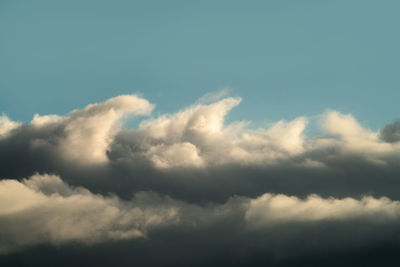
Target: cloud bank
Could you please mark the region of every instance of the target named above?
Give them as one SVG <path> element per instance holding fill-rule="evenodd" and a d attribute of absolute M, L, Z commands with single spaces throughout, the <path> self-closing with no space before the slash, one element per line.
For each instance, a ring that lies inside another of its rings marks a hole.
<path fill-rule="evenodd" d="M 305 132 L 309 119 L 303 116 L 290 121 L 280 121 L 263 128 L 250 127 L 250 122 L 224 123 L 229 111 L 241 102 L 240 98 L 220 96 L 216 98 L 209 95 L 193 105 L 175 113 L 146 118 L 134 129 L 125 129 L 122 124 L 126 116 L 149 116 L 155 106 L 137 95 L 123 95 L 73 111 L 65 116 L 35 114 L 30 123 L 13 122 L 4 113 L 0 118 L 0 233 L 0 259 L 12 264 L 19 263 L 14 256 L 45 246 L 72 252 L 74 246 L 82 246 L 83 251 L 109 246 L 116 256 L 122 251 L 141 251 L 141 256 L 128 259 L 131 263 L 153 265 L 181 265 L 207 263 L 219 265 L 232 265 L 232 260 L 248 265 L 266 264 L 281 265 L 310 261 L 320 252 L 327 257 L 357 251 L 366 251 L 381 246 L 398 247 L 400 205 L 399 161 L 400 151 L 400 129 L 398 120 L 375 132 L 362 126 L 352 115 L 329 110 L 320 115 L 321 133 L 310 137 Z M 159 261 L 143 256 L 153 253 L 159 256 Z M 38 251 L 34 257 L 39 265 L 43 259 Z M 187 252 L 192 256 L 181 256 Z"/>
<path fill-rule="evenodd" d="M 223 204 L 211 204 L 204 206 L 177 201 L 167 196 L 161 196 L 153 192 L 138 192 L 128 201 L 123 201 L 115 196 L 104 196 L 94 194 L 82 187 L 72 188 L 55 175 L 35 175 L 26 180 L 2 180 L 0 184 L 0 215 L 2 240 L 0 250 L 3 253 L 38 244 L 49 244 L 57 246 L 68 243 L 76 242 L 88 245 L 103 242 L 147 237 L 157 231 L 164 231 L 178 227 L 187 231 L 207 233 L 209 228 L 224 227 L 227 222 L 234 225 L 237 232 L 232 234 L 246 236 L 255 232 L 276 231 L 284 225 L 292 225 L 292 231 L 299 231 L 296 227 L 295 223 L 311 224 L 315 223 L 356 222 L 360 220 L 377 228 L 399 225 L 400 213 L 400 202 L 384 198 L 364 197 L 358 200 L 353 198 L 337 199 L 333 198 L 325 199 L 313 194 L 305 199 L 280 194 L 276 195 L 267 193 L 253 199 L 245 197 L 233 197 Z M 376 236 L 367 238 L 368 243 L 374 241 Z"/>

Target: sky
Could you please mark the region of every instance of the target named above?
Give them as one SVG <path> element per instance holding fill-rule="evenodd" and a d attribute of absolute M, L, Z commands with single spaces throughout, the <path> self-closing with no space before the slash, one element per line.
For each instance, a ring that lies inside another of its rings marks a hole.
<path fill-rule="evenodd" d="M 140 93 L 157 105 L 155 113 L 171 113 L 191 104 L 206 93 L 230 87 L 232 94 L 243 97 L 242 103 L 228 118 L 234 120 L 253 120 L 257 125 L 303 115 L 312 116 L 330 108 L 353 114 L 374 131 L 397 118 L 397 100 L 400 96 L 398 71 L 400 36 L 396 34 L 400 20 L 397 13 L 400 4 L 396 1 L 254 1 L 248 3 L 244 1 L 116 1 L 4 1 L 0 3 L 0 102 L 1 112 L 18 121 L 30 121 L 34 113 L 63 115 L 75 108 L 82 108 L 88 103 L 96 103 L 121 94 Z"/>
<path fill-rule="evenodd" d="M 353 266 L 397 266 L 400 246 L 400 120 L 397 110 L 399 95 L 397 73 L 399 38 L 397 32 L 399 3 L 394 1 L 306 1 L 0 1 L 0 266 Z"/>

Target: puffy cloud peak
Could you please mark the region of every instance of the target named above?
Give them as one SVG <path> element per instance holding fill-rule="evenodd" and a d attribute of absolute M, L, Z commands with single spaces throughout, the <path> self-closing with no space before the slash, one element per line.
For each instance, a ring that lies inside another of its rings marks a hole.
<path fill-rule="evenodd" d="M 10 120 L 7 116 L 3 114 L 3 115 L 0 116 L 0 138 L 3 137 L 7 136 L 7 134 L 20 125 L 22 125 L 21 124 Z"/>
<path fill-rule="evenodd" d="M 65 132 L 66 138 L 61 143 L 61 149 L 69 158 L 90 163 L 99 163 L 107 161 L 106 152 L 114 137 L 119 129 L 117 123 L 125 114 L 145 115 L 149 114 L 154 107 L 146 100 L 133 95 L 124 95 L 110 99 L 103 103 L 88 105 L 85 109 L 72 112 L 66 120 Z"/>
<path fill-rule="evenodd" d="M 227 113 L 242 101 L 238 98 L 225 98 L 209 105 L 197 104 L 175 114 L 161 117 L 143 122 L 137 130 L 130 133 L 132 140 L 137 140 L 134 147 L 142 147 L 146 156 L 157 166 L 161 167 L 194 166 L 206 166 L 230 163 L 258 164 L 272 162 L 278 158 L 303 152 L 304 138 L 302 133 L 308 121 L 303 116 L 290 122 L 279 121 L 270 128 L 254 130 L 246 129 L 245 122 L 234 123 L 229 125 L 223 124 Z"/>

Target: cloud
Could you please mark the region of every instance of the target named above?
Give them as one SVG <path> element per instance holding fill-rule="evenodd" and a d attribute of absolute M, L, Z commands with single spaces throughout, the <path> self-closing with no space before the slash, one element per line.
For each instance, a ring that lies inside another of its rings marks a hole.
<path fill-rule="evenodd" d="M 38 151 L 42 149 L 54 150 L 54 153 L 65 160 L 87 165 L 108 163 L 109 157 L 118 149 L 119 157 L 134 158 L 141 157 L 157 167 L 163 168 L 188 167 L 208 167 L 231 164 L 244 165 L 254 165 L 277 164 L 281 161 L 294 158 L 321 150 L 338 151 L 342 155 L 355 154 L 373 162 L 385 164 L 385 157 L 399 154 L 400 144 L 393 142 L 386 142 L 383 133 L 389 130 L 383 130 L 381 134 L 363 128 L 352 116 L 333 111 L 326 113 L 323 117 L 322 127 L 328 135 L 316 138 L 307 138 L 303 133 L 308 121 L 306 117 L 300 117 L 288 122 L 281 120 L 267 128 L 252 129 L 247 127 L 245 122 L 236 122 L 228 125 L 224 123 L 226 116 L 231 109 L 240 103 L 241 98 L 225 98 L 209 104 L 196 104 L 175 114 L 162 116 L 143 121 L 137 129 L 128 131 L 121 128 L 121 118 L 128 114 L 149 115 L 153 107 L 149 102 L 136 96 L 119 96 L 102 103 L 90 105 L 82 110 L 75 110 L 65 117 L 55 115 L 35 116 L 29 124 L 25 125 L 18 124 L 3 116 L 3 129 L 14 129 L 14 135 L 9 136 L 10 142 L 19 135 L 24 135 L 24 139 L 28 138 L 30 149 Z M 325 163 L 323 159 L 319 160 L 308 158 L 301 163 L 305 166 L 323 167 Z M 122 137 L 125 143 L 121 144 Z"/>
<path fill-rule="evenodd" d="M 398 153 L 399 149 L 399 146 L 388 143 L 381 139 L 378 132 L 374 132 L 364 128 L 357 122 L 353 116 L 349 114 L 345 115 L 335 111 L 331 111 L 325 115 L 325 120 L 322 127 L 329 133 L 334 134 L 340 137 L 341 144 L 341 148 L 345 150 L 349 153 L 367 154 L 368 158 L 378 159 L 380 157 L 395 151 Z"/>
<path fill-rule="evenodd" d="M 28 179 L 17 180 L 1 180 L 0 185 L 0 210 L 1 232 L 0 251 L 4 253 L 41 243 L 59 245 L 75 242 L 89 244 L 117 240 L 147 238 L 148 233 L 155 240 L 160 233 L 176 227 L 196 232 L 207 232 L 209 228 L 221 227 L 225 225 L 236 225 L 239 236 L 245 237 L 255 231 L 264 231 L 287 224 L 326 221 L 330 222 L 362 220 L 366 224 L 375 224 L 377 228 L 397 222 L 400 216 L 400 202 L 384 198 L 365 197 L 359 200 L 351 198 L 339 199 L 332 198 L 324 199 L 314 194 L 303 200 L 296 197 L 266 193 L 254 199 L 243 197 L 232 197 L 225 203 L 202 206 L 179 201 L 150 192 L 141 192 L 136 194 L 128 201 L 124 201 L 115 196 L 105 196 L 94 194 L 83 187 L 71 187 L 57 176 L 36 174 Z"/>
<path fill-rule="evenodd" d="M 397 139 L 397 121 L 376 132 L 364 127 L 350 114 L 328 111 L 321 115 L 321 133 L 311 137 L 305 133 L 310 118 L 302 116 L 289 121 L 281 120 L 268 126 L 250 127 L 251 123 L 243 121 L 226 123 L 226 117 L 231 109 L 240 104 L 241 98 L 227 97 L 223 94 L 207 96 L 200 101 L 175 113 L 151 117 L 153 105 L 143 98 L 133 95 L 120 96 L 73 111 L 65 116 L 36 114 L 30 123 L 14 122 L 4 115 L 0 119 L 0 232 L 0 251 L 10 253 L 0 259 L 9 259 L 44 246 L 70 251 L 77 245 L 84 251 L 106 248 L 122 248 L 126 252 L 133 248 L 140 254 L 130 260 L 131 264 L 148 265 L 190 265 L 194 263 L 230 265 L 234 263 L 223 256 L 229 253 L 231 260 L 258 265 L 285 263 L 302 258 L 307 262 L 316 253 L 324 253 L 333 258 L 343 252 L 366 251 L 382 244 L 393 249 L 400 245 L 395 237 L 399 235 L 400 165 L 400 143 Z M 123 128 L 123 118 L 130 115 L 136 116 L 147 115 L 136 129 Z M 117 258 L 127 256 L 116 249 L 112 253 Z M 158 254 L 158 259 L 145 256 Z"/>
<path fill-rule="evenodd" d="M 197 103 L 176 113 L 143 120 L 137 129 L 123 130 L 121 119 L 129 114 L 138 115 L 148 114 L 154 106 L 147 101 L 136 96 L 120 96 L 101 103 L 90 105 L 82 110 L 76 110 L 63 117 L 55 115 L 35 116 L 31 122 L 26 124 L 12 124 L 17 126 L 0 140 L 0 176 L 6 178 L 17 178 L 29 176 L 36 172 L 59 174 L 70 184 L 83 186 L 97 193 L 105 194 L 111 192 L 125 198 L 138 191 L 153 190 L 182 200 L 199 202 L 210 201 L 224 202 L 232 195 L 255 197 L 265 192 L 271 192 L 302 196 L 315 193 L 327 197 L 358 197 L 366 193 L 376 196 L 387 196 L 394 199 L 400 199 L 399 182 L 397 178 L 400 172 L 397 162 L 400 158 L 400 143 L 384 141 L 381 134 L 362 127 L 353 116 L 335 111 L 326 112 L 322 116 L 322 133 L 316 137 L 308 137 L 304 132 L 309 120 L 304 116 L 290 121 L 282 120 L 263 128 L 249 128 L 247 122 L 225 123 L 225 118 L 230 110 L 240 103 L 240 98 L 225 98 L 209 104 Z"/>
<path fill-rule="evenodd" d="M 61 139 L 60 144 L 59 143 L 61 152 L 71 159 L 88 163 L 95 163 L 107 161 L 106 153 L 105 153 L 113 139 L 119 128 L 117 124 L 120 119 L 125 115 L 131 113 L 138 115 L 148 115 L 151 111 L 153 107 L 149 102 L 136 96 L 125 95 L 113 98 L 103 103 L 91 105 L 82 110 L 77 110 L 72 112 L 65 121 L 64 128 L 65 138 Z"/>
<path fill-rule="evenodd" d="M 47 124 L 53 124 L 58 122 L 62 120 L 62 117 L 54 114 L 41 116 L 39 114 L 35 114 L 33 118 L 30 123 L 33 127 L 39 127 L 37 128 L 43 127 Z"/>
<path fill-rule="evenodd" d="M 63 182 L 59 177 L 52 175 L 35 175 L 28 179 L 24 179 L 20 182 L 15 180 L 1 180 L 0 185 L 0 212 L 1 230 L 0 252 L 5 252 L 28 245 L 47 243 L 58 245 L 67 242 L 94 243 L 112 239 L 122 239 L 144 237 L 148 228 L 164 224 L 172 223 L 177 219 L 177 207 L 165 207 L 160 197 L 155 204 L 145 202 L 145 206 L 134 202 L 143 200 L 139 193 L 133 203 L 123 202 L 116 197 L 96 195 L 81 187 L 72 188 Z"/>
<path fill-rule="evenodd" d="M 106 153 L 115 136 L 120 130 L 122 125 L 120 122 L 123 117 L 129 114 L 140 115 L 149 115 L 154 106 L 144 99 L 134 95 L 123 95 L 112 98 L 102 103 L 89 105 L 81 110 L 75 110 L 66 116 L 62 117 L 55 115 L 49 115 L 41 116 L 36 114 L 30 123 L 26 125 L 19 124 L 9 121 L 7 117 L 2 117 L 2 132 L 14 130 L 14 135 L 7 142 L 11 143 L 15 138 L 19 145 L 25 145 L 24 150 L 29 150 L 36 154 L 39 151 L 46 151 L 45 154 L 51 154 L 67 162 L 73 162 L 73 164 L 83 164 L 87 165 L 107 162 L 107 157 Z"/>
<path fill-rule="evenodd" d="M 290 122 L 279 121 L 270 128 L 254 130 L 246 129 L 244 122 L 228 125 L 223 124 L 228 111 L 240 103 L 241 98 L 227 98 L 208 105 L 199 104 L 170 116 L 164 116 L 143 122 L 136 131 L 129 132 L 131 140 L 138 140 L 135 146 L 143 148 L 146 156 L 156 165 L 165 167 L 188 166 L 191 159 L 193 166 L 209 166 L 233 163 L 240 164 L 259 164 L 270 163 L 277 159 L 302 152 L 304 140 L 302 133 L 307 122 L 305 118 L 301 117 Z M 172 162 L 171 152 L 166 160 L 163 154 L 169 148 L 180 153 L 176 148 L 181 147 L 186 147 L 187 161 L 176 160 Z M 160 165 L 160 161 L 169 163 Z M 187 149 L 190 145 L 194 149 Z M 156 148 L 161 146 L 161 150 Z"/>
<path fill-rule="evenodd" d="M 385 126 L 380 132 L 380 138 L 385 141 L 388 142 L 392 143 L 399 142 L 400 140 L 400 120 L 397 120 Z"/>
<path fill-rule="evenodd" d="M 0 117 L 0 138 L 3 137 L 4 137 L 14 129 L 18 127 L 20 124 L 21 123 L 11 121 L 6 115 L 2 114 Z"/>
<path fill-rule="evenodd" d="M 364 197 L 360 200 L 350 198 L 338 199 L 332 198 L 324 199 L 316 195 L 310 195 L 304 200 L 292 196 L 265 194 L 251 201 L 249 208 L 246 212 L 246 220 L 252 225 L 262 227 L 270 223 L 291 222 L 295 221 L 308 222 L 326 220 L 346 220 L 363 217 L 368 217 L 365 219 L 376 221 L 385 221 L 396 220 L 400 215 L 400 202 L 391 200 L 384 197 L 378 199 L 371 197 Z"/>

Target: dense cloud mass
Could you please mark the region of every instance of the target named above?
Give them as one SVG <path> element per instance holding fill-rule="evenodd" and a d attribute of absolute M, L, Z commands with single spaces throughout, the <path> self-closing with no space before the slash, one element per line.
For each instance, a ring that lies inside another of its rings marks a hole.
<path fill-rule="evenodd" d="M 50 250 L 64 251 L 69 258 L 79 260 L 88 253 L 105 264 L 103 250 L 121 259 L 120 265 L 132 264 L 161 266 L 206 264 L 225 265 L 295 265 L 319 262 L 341 255 L 342 259 L 350 259 L 349 255 L 359 254 L 372 264 L 376 257 L 386 257 L 388 262 L 399 245 L 400 193 L 400 165 L 400 129 L 398 120 L 376 132 L 365 128 L 351 115 L 329 110 L 320 116 L 321 132 L 310 138 L 305 133 L 309 118 L 300 117 L 288 122 L 283 120 L 264 128 L 251 128 L 249 122 L 224 123 L 228 112 L 240 103 L 241 99 L 228 97 L 209 103 L 201 101 L 177 113 L 145 118 L 136 129 L 125 129 L 123 123 L 125 116 L 149 116 L 154 106 L 143 98 L 133 95 L 123 95 L 73 111 L 65 116 L 36 114 L 30 123 L 15 122 L 3 114 L 0 119 L 0 261 L 10 264 L 24 264 L 23 258 L 41 265 L 53 265 L 52 260 L 44 255 Z"/>

